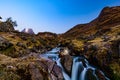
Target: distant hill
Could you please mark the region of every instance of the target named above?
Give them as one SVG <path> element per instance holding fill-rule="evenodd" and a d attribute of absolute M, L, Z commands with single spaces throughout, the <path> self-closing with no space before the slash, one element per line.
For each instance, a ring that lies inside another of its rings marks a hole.
<path fill-rule="evenodd" d="M 40 32 L 36 35 L 42 37 L 57 37 L 57 34 L 56 33 L 48 32 Z"/>
<path fill-rule="evenodd" d="M 26 28 L 21 31 L 22 32 L 30 34 L 34 34 L 33 30 L 30 28 Z"/>
<path fill-rule="evenodd" d="M 103 8 L 103 9 L 97 18 L 90 22 L 91 23 L 83 24 L 79 24 L 75 26 L 71 29 L 64 33 L 62 36 L 66 38 L 76 38 L 80 37 L 84 35 L 100 35 L 106 32 L 107 30 L 108 32 L 111 28 L 112 27 L 119 25 L 120 25 L 120 6 L 117 6 L 113 7 L 107 7 Z"/>

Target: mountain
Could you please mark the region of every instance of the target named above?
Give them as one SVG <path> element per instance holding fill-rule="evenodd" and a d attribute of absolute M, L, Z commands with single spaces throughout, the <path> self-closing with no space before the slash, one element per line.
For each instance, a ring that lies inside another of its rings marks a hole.
<path fill-rule="evenodd" d="M 22 32 L 32 34 L 34 34 L 33 30 L 30 28 L 26 29 L 28 28 L 26 28 L 21 31 Z"/>
<path fill-rule="evenodd" d="M 57 34 L 56 33 L 48 32 L 40 32 L 36 35 L 42 37 L 57 37 Z"/>
<path fill-rule="evenodd" d="M 83 36 L 84 35 L 100 35 L 101 33 L 105 33 L 105 32 L 110 30 L 112 26 L 113 27 L 119 25 L 120 25 L 120 6 L 117 6 L 113 7 L 107 7 L 103 8 L 101 12 L 97 18 L 93 20 L 89 23 L 83 24 L 79 24 L 75 26 L 63 34 L 63 37 L 72 38 L 78 38 Z"/>

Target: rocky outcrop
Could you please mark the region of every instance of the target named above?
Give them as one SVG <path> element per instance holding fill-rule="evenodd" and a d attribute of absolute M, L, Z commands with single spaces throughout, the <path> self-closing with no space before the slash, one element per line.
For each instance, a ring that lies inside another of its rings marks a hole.
<path fill-rule="evenodd" d="M 63 77 L 62 72 L 60 67 L 58 66 L 57 65 L 54 61 L 42 59 L 40 60 L 35 61 L 37 62 L 31 63 L 30 63 L 28 67 L 29 67 L 29 70 L 31 75 L 31 79 L 34 80 L 46 80 L 44 79 L 48 80 L 50 79 L 51 80 L 63 80 Z"/>
<path fill-rule="evenodd" d="M 13 44 L 9 42 L 9 41 L 4 38 L 0 36 L 0 51 L 4 50 L 12 46 L 13 46 Z"/>
<path fill-rule="evenodd" d="M 64 55 L 66 56 L 61 57 L 61 63 L 63 66 L 66 72 L 70 75 L 71 73 L 72 66 L 73 60 L 72 56 L 68 55 Z"/>
<path fill-rule="evenodd" d="M 62 80 L 64 79 L 63 76 L 61 68 L 58 66 L 57 65 L 54 61 L 47 59 L 39 57 L 39 55 L 34 53 L 31 53 L 30 55 L 23 57 L 22 57 L 18 59 L 10 58 L 8 56 L 8 60 L 6 56 L 4 56 L 0 55 L 2 63 L 0 65 L 0 70 L 2 75 L 0 75 L 0 79 L 3 80 L 1 79 L 5 80 L 4 79 L 6 80 L 8 79 L 15 80 Z M 8 75 L 7 76 L 7 77 L 4 76 Z M 5 63 L 4 61 L 5 59 Z M 5 58 L 2 58 L 3 57 Z"/>
<path fill-rule="evenodd" d="M 66 72 L 71 76 L 70 73 L 71 75 L 71 71 L 73 62 L 73 58 L 70 54 L 70 50 L 66 47 L 62 47 L 64 48 L 61 48 L 59 55 L 61 59 L 61 63 L 63 66 Z"/>

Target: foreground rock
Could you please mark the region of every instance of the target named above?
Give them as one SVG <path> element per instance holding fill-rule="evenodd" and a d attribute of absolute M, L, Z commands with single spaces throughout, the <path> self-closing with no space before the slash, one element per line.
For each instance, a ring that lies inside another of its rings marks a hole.
<path fill-rule="evenodd" d="M 54 61 L 47 59 L 38 57 L 38 55 L 34 53 L 30 54 L 30 55 L 23 58 L 16 59 L 14 58 L 5 59 L 3 59 L 8 57 L 1 56 L 0 67 L 1 76 L 0 74 L 0 80 L 9 80 L 7 79 L 12 80 L 63 80 L 63 76 L 61 70 L 62 69 L 58 66 L 57 65 Z M 6 60 L 5 62 L 3 61 Z M 2 64 L 1 62 L 2 60 Z M 6 76 L 7 74 L 7 78 Z M 3 57 L 5 58 L 2 58 Z"/>
<path fill-rule="evenodd" d="M 72 56 L 68 55 L 64 55 L 66 56 L 61 57 L 61 63 L 68 74 L 70 75 L 71 73 L 73 60 Z"/>

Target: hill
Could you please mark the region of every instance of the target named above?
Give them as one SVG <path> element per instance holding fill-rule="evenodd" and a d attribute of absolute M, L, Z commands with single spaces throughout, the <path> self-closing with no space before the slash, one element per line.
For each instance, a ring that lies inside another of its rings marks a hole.
<path fill-rule="evenodd" d="M 63 37 L 67 38 L 65 37 L 70 38 L 79 38 L 85 36 L 95 35 L 98 36 L 104 34 L 105 32 L 110 30 L 112 26 L 113 27 L 116 27 L 114 26 L 120 25 L 120 6 L 115 6 L 117 7 L 107 7 L 103 8 L 103 9 L 97 18 L 93 20 L 89 23 L 85 24 L 79 24 L 75 26 L 71 29 L 64 33 L 63 36 Z"/>

